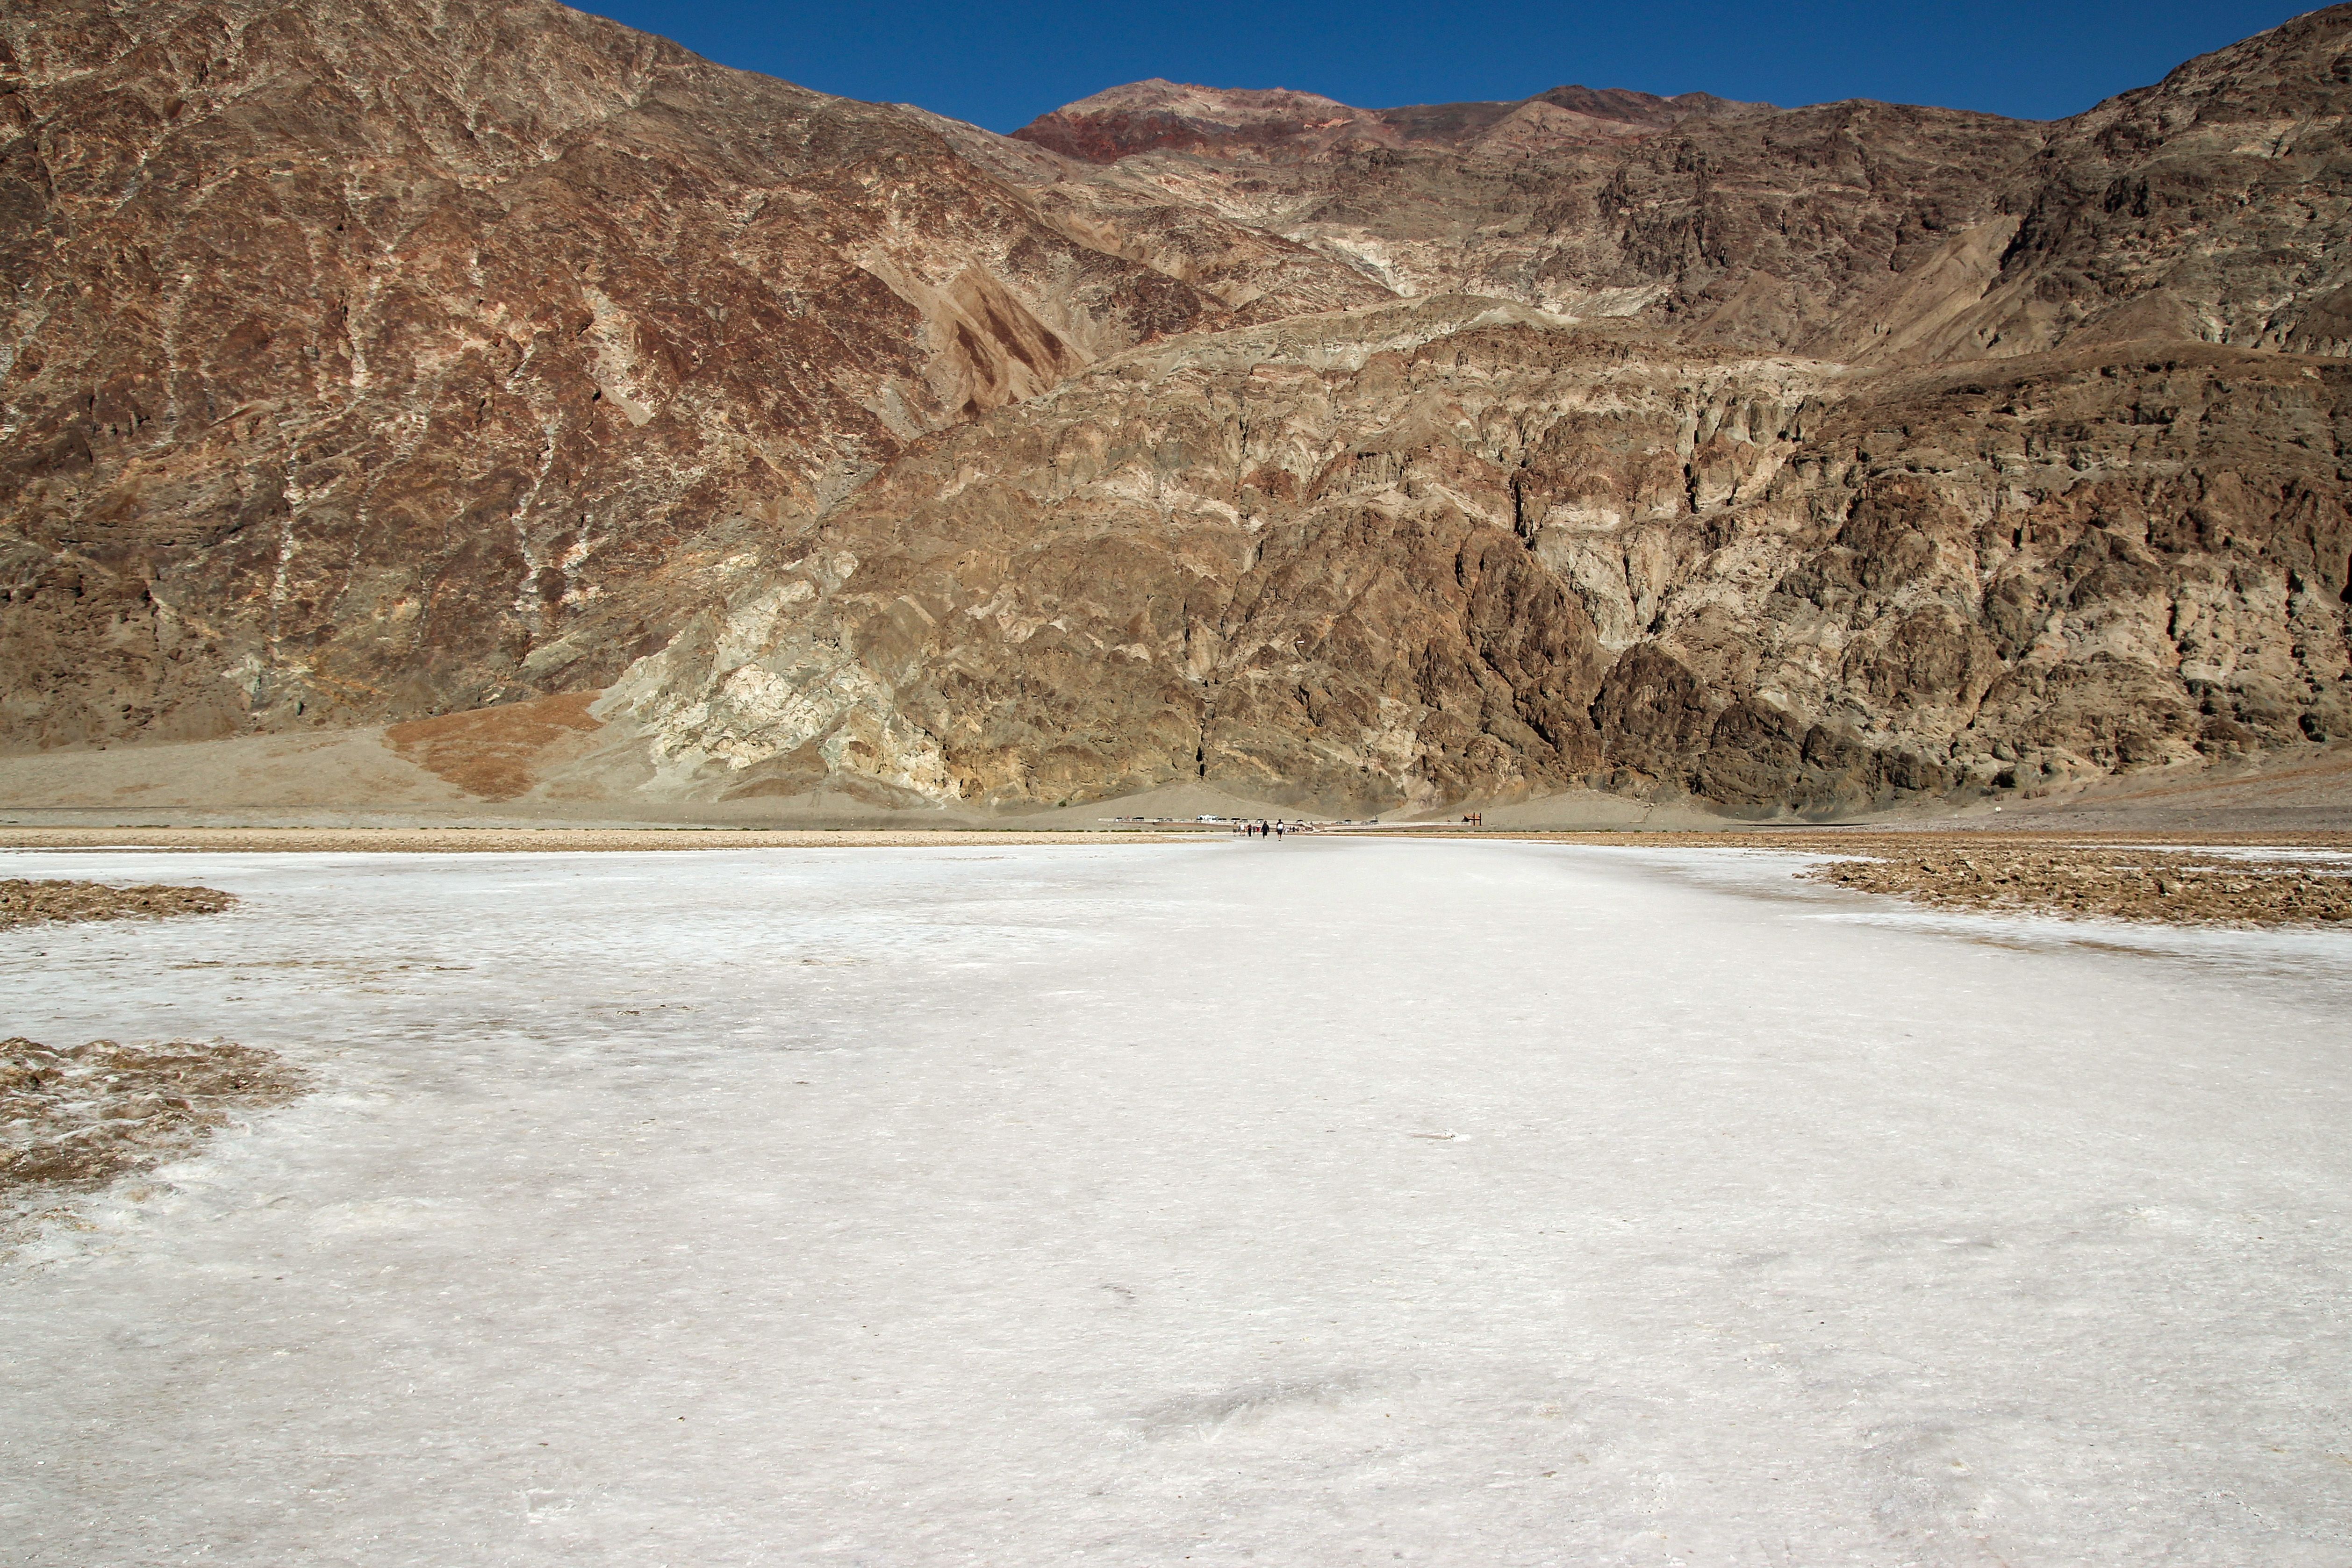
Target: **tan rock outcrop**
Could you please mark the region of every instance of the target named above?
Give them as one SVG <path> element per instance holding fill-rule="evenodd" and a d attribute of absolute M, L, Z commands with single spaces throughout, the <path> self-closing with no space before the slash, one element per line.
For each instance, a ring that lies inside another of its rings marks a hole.
<path fill-rule="evenodd" d="M 2337 365 L 2197 345 L 2160 361 L 2088 350 L 1923 373 L 1689 351 L 1676 361 L 1630 352 L 1625 336 L 1494 302 L 1455 298 L 1173 340 L 1098 365 L 1084 380 L 929 442 L 748 576 L 761 585 L 626 677 L 598 710 L 651 726 L 679 788 L 725 792 L 834 787 L 971 803 L 1048 806 L 1195 777 L 1254 796 L 1347 808 L 1522 796 L 1578 785 L 1706 798 L 1743 810 L 1847 810 L 1908 792 L 2129 767 L 2352 728 L 2342 597 L 2352 534 L 2321 435 L 2336 428 L 2351 372 Z M 2185 396 L 2196 408 L 2159 426 L 2144 412 Z M 2193 459 L 2225 450 L 2232 466 L 2196 474 Z"/>

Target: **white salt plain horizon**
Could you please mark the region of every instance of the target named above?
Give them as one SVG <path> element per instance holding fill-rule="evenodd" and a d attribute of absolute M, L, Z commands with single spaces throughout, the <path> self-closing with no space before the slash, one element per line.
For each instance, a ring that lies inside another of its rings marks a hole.
<path fill-rule="evenodd" d="M 218 1037 L 276 1049 L 311 1071 L 316 1092 L 215 1138 L 199 1156 L 88 1202 L 0 1263 L 0 1563 L 15 1564 L 1454 1563 L 2332 1563 L 2352 1560 L 2352 1413 L 2347 1402 L 2352 933 L 2180 933 L 1923 914 L 1789 880 L 1797 856 L 1525 844 L 1312 841 L 1162 845 L 446 856 L 6 853 L 0 874 L 204 882 L 245 898 L 228 915 L 0 934 L 6 1031 L 47 1041 Z"/>

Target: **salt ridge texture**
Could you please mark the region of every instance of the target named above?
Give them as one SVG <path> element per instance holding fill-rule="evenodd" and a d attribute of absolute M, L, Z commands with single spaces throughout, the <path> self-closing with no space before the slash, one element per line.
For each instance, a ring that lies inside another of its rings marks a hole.
<path fill-rule="evenodd" d="M 1919 912 L 1791 882 L 1794 857 L 1494 843 L 1304 842 L 500 857 L 9 854 L 9 874 L 204 882 L 245 901 L 203 922 L 34 929 L 0 936 L 11 1030 L 45 1040 L 224 1037 L 283 1051 L 320 1086 L 148 1183 L 120 1188 L 0 1264 L 0 1557 L 17 1564 L 1391 1563 L 2342 1563 L 2352 1552 L 2352 1428 L 2345 1411 L 2349 933 L 2149 933 Z"/>

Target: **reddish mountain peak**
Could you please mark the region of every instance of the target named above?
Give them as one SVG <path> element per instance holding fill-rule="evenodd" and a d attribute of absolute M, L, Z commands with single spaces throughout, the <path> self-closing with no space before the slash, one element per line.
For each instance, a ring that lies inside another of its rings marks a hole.
<path fill-rule="evenodd" d="M 1281 88 L 1265 89 L 1218 89 L 1155 79 L 1112 88 L 1049 113 L 1013 133 L 1017 138 L 1089 162 L 1107 163 L 1139 152 L 1160 150 L 1203 152 L 1326 145 L 1338 140 L 1394 140 L 1379 116 L 1316 94 Z"/>
<path fill-rule="evenodd" d="M 1062 108 L 1057 113 L 1093 114 L 1110 112 L 1171 112 L 1207 121 L 1238 125 L 1255 120 L 1286 118 L 1294 114 L 1329 110 L 1353 114 L 1361 112 L 1328 97 L 1290 89 L 1223 89 L 1153 78 L 1110 88 Z"/>

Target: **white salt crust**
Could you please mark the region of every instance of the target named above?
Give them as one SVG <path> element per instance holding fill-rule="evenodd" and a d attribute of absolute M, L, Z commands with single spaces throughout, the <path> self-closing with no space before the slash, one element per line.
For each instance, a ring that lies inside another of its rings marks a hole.
<path fill-rule="evenodd" d="M 202 882 L 246 900 L 225 915 L 0 935 L 0 1030 L 49 1041 L 221 1037 L 284 1052 L 319 1090 L 51 1224 L 0 1265 L 0 1559 L 13 1564 L 694 1565 L 816 1563 L 2340 1564 L 2352 1558 L 2347 1191 L 2352 1191 L 2352 933 L 2187 933 L 1935 914 L 1790 881 L 1793 856 L 1526 844 L 1317 841 L 1172 845 L 498 856 L 0 854 L 0 874 Z"/>

